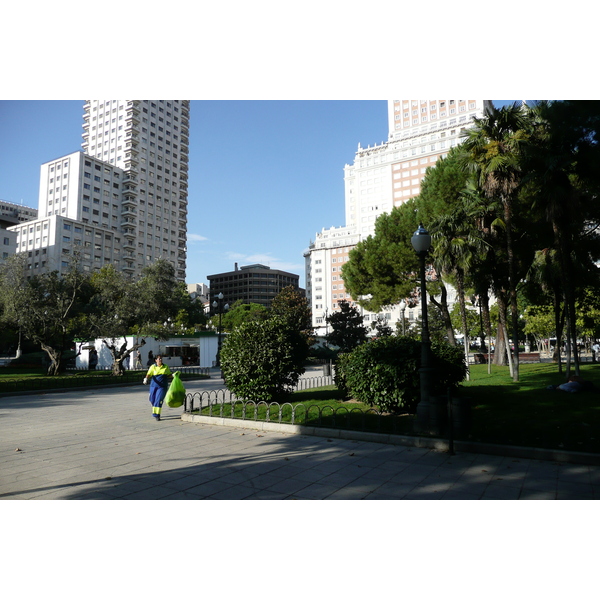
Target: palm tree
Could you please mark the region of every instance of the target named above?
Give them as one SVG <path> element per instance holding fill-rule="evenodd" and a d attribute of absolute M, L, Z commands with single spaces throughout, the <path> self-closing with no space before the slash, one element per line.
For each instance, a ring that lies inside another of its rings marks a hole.
<path fill-rule="evenodd" d="M 522 172 L 520 162 L 521 147 L 529 135 L 529 122 L 526 109 L 518 102 L 498 109 L 491 106 L 484 116 L 474 120 L 475 125 L 463 133 L 464 141 L 462 146 L 468 158 L 466 166 L 478 175 L 478 182 L 485 195 L 499 200 L 503 207 L 503 218 L 506 236 L 506 249 L 508 266 L 509 290 L 514 348 L 513 381 L 519 381 L 518 337 L 517 270 L 513 236 L 513 208 L 521 181 Z"/>
<path fill-rule="evenodd" d="M 507 334 L 507 297 L 508 280 L 505 256 L 505 229 L 502 217 L 502 206 L 500 202 L 486 197 L 479 188 L 475 178 L 471 177 L 462 193 L 463 204 L 465 213 L 474 226 L 472 236 L 477 238 L 477 260 L 470 271 L 475 293 L 480 299 L 483 317 L 488 338 L 492 338 L 489 300 L 490 290 L 496 298 L 499 313 L 499 321 L 496 336 L 496 349 L 494 355 L 494 364 L 503 366 L 508 363 L 512 374 L 512 363 Z"/>
<path fill-rule="evenodd" d="M 453 278 L 457 293 L 463 329 L 463 338 L 466 364 L 468 365 L 469 349 L 468 329 L 466 314 L 466 293 L 465 286 L 466 276 L 476 259 L 476 251 L 473 244 L 472 228 L 463 209 L 459 208 L 450 214 L 440 215 L 436 221 L 431 225 L 431 231 L 433 242 L 433 259 L 443 275 Z"/>
<path fill-rule="evenodd" d="M 544 255 L 545 260 L 552 258 L 556 265 L 552 272 L 558 272 L 566 326 L 567 347 L 573 354 L 575 373 L 579 375 L 579 359 L 577 350 L 576 315 L 576 303 L 579 290 L 598 276 L 598 268 L 593 264 L 598 258 L 598 225 L 600 217 L 597 200 L 600 187 L 597 165 L 600 160 L 600 102 L 539 102 L 530 111 L 535 133 L 524 147 L 522 162 L 527 174 L 523 181 L 531 188 L 533 207 L 550 228 L 552 240 Z M 570 353 L 567 358 L 567 379 L 570 374 Z M 556 276 L 550 283 L 556 289 Z M 558 316 L 559 308 L 555 305 L 555 311 Z"/>

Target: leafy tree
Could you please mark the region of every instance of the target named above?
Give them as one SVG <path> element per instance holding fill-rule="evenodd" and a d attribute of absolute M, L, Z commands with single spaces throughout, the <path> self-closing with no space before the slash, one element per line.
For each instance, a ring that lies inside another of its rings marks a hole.
<path fill-rule="evenodd" d="M 342 275 L 346 289 L 362 306 L 373 312 L 379 312 L 383 307 L 395 304 L 401 300 L 411 296 L 418 282 L 419 261 L 411 245 L 410 240 L 418 225 L 414 201 L 409 201 L 403 205 L 395 208 L 389 213 L 382 214 L 375 223 L 375 234 L 358 243 L 349 253 L 349 261 L 343 265 Z"/>
<path fill-rule="evenodd" d="M 552 306 L 529 306 L 524 309 L 525 323 L 524 332 L 533 336 L 536 342 L 539 351 L 550 351 L 549 343 L 549 339 L 552 338 L 555 332 L 555 323 Z"/>
<path fill-rule="evenodd" d="M 143 337 L 139 338 L 131 348 L 127 349 L 127 341 L 122 340 L 134 330 L 139 331 L 139 314 L 137 310 L 140 306 L 139 289 L 135 282 L 125 276 L 110 264 L 93 273 L 90 278 L 93 294 L 86 309 L 87 339 L 101 338 L 112 356 L 112 374 L 119 376 L 124 374 L 123 362 L 133 351 L 137 350 L 145 344 Z"/>
<path fill-rule="evenodd" d="M 480 324 L 478 315 L 476 311 L 465 306 L 466 329 L 468 338 L 478 337 L 480 330 Z M 464 326 L 460 305 L 455 303 L 451 312 L 451 316 L 454 327 L 458 330 L 463 330 Z"/>
<path fill-rule="evenodd" d="M 91 283 L 94 291 L 87 310 L 87 332 L 90 339 L 101 338 L 112 356 L 112 371 L 115 376 L 124 374 L 123 362 L 133 352 L 145 344 L 145 337 L 150 336 L 163 340 L 168 339 L 174 331 L 182 331 L 182 326 L 191 324 L 185 307 L 189 307 L 188 295 L 184 285 L 176 280 L 174 267 L 166 260 L 160 259 L 154 263 L 146 267 L 137 281 L 127 278 L 112 265 L 107 265 L 91 276 Z M 136 335 L 136 342 L 129 348 L 123 338 L 129 335 Z"/>
<path fill-rule="evenodd" d="M 264 320 L 248 321 L 239 325 L 225 339 L 221 350 L 220 363 L 224 378 L 229 389 L 239 397 L 257 402 L 275 400 L 286 394 L 298 381 L 299 377 L 304 371 L 303 363 L 306 351 L 298 345 L 298 339 L 290 334 L 289 324 L 278 316 Z"/>
<path fill-rule="evenodd" d="M 272 301 L 270 310 L 271 314 L 279 316 L 286 321 L 291 329 L 306 333 L 308 335 L 312 333 L 312 322 L 310 306 L 306 297 L 301 291 L 291 285 L 282 289 Z"/>
<path fill-rule="evenodd" d="M 598 280 L 597 262 L 600 257 L 600 238 L 598 231 L 600 216 L 597 199 L 600 188 L 600 177 L 597 166 L 600 160 L 600 102 L 565 101 L 561 102 L 540 102 L 529 111 L 535 124 L 534 133 L 525 146 L 522 164 L 527 174 L 525 180 L 533 197 L 533 206 L 538 218 L 550 227 L 552 239 L 543 257 L 555 261 L 560 278 L 560 287 L 555 294 L 555 302 L 563 301 L 569 352 L 573 352 L 575 371 L 579 375 L 579 362 L 577 353 L 576 304 L 587 285 Z M 569 376 L 570 354 L 567 359 L 567 377 Z M 555 305 L 555 314 L 558 322 L 559 307 Z M 562 327 L 558 326 L 557 335 L 562 334 Z M 553 269 L 547 269 L 545 273 L 552 273 Z"/>
<path fill-rule="evenodd" d="M 312 327 L 312 319 L 310 307 L 306 296 L 296 288 L 289 286 L 282 289 L 272 301 L 270 311 L 270 316 L 279 318 L 284 322 L 289 329 L 291 335 L 297 338 L 298 349 L 304 353 L 304 359 L 308 357 L 310 348 L 314 343 L 314 331 Z"/>
<path fill-rule="evenodd" d="M 134 293 L 138 304 L 135 308 L 139 332 L 162 339 L 167 339 L 171 332 L 164 324 L 169 318 L 174 319 L 182 305 L 184 294 L 188 294 L 184 284 L 175 278 L 175 267 L 168 261 L 162 258 L 143 268 L 140 277 L 136 282 Z"/>
<path fill-rule="evenodd" d="M 62 275 L 55 271 L 32 276 L 28 278 L 24 257 L 17 255 L 9 259 L 2 265 L 0 273 L 0 293 L 3 303 L 4 316 L 19 327 L 23 335 L 41 347 L 50 360 L 48 375 L 56 375 L 64 371 L 63 353 L 72 347 L 73 339 L 79 336 L 85 328 L 79 316 L 89 296 L 88 277 L 77 268 L 77 259 L 75 255 L 68 271 Z"/>
<path fill-rule="evenodd" d="M 463 317 L 465 308 L 466 280 L 468 273 L 476 268 L 477 258 L 475 245 L 474 226 L 465 213 L 463 194 L 469 177 L 463 166 L 463 160 L 458 148 L 452 148 L 447 157 L 438 160 L 434 167 L 428 168 L 421 187 L 421 192 L 417 200 L 419 219 L 428 224 L 428 230 L 432 237 L 432 248 L 431 259 L 442 283 L 442 278 L 448 279 L 455 285 Z M 442 297 L 443 303 L 439 303 L 432 297 L 447 325 L 449 342 L 455 345 L 453 329 L 462 330 L 466 324 L 464 320 L 460 327 L 452 326 L 445 297 Z M 465 352 L 468 356 L 468 342 L 465 334 Z"/>
<path fill-rule="evenodd" d="M 375 321 L 371 323 L 371 327 L 376 333 L 376 337 L 388 337 L 393 335 L 393 329 L 387 324 L 387 320 L 381 315 L 378 315 Z"/>
<path fill-rule="evenodd" d="M 223 331 L 231 332 L 244 323 L 252 321 L 259 321 L 264 320 L 268 317 L 269 311 L 265 306 L 257 303 L 247 303 L 240 299 L 236 301 L 229 309 L 222 314 L 221 321 L 221 327 Z M 216 329 L 218 326 L 219 315 L 215 315 L 211 319 L 212 326 Z"/>
<path fill-rule="evenodd" d="M 466 166 L 477 174 L 479 185 L 486 196 L 497 199 L 503 204 L 503 224 L 505 232 L 510 305 L 513 318 L 512 324 L 513 338 L 516 339 L 518 334 L 517 273 L 517 256 L 515 251 L 513 221 L 514 217 L 514 208 L 522 178 L 521 155 L 521 148 L 528 137 L 530 126 L 525 109 L 517 103 L 497 109 L 492 107 L 484 117 L 474 119 L 474 127 L 465 130 L 462 146 L 467 158 Z M 513 371 L 513 381 L 519 381 L 518 344 L 515 343 Z"/>
<path fill-rule="evenodd" d="M 208 321 L 208 317 L 204 309 L 204 305 L 200 302 L 193 300 L 184 286 L 180 287 L 182 293 L 180 301 L 179 309 L 176 316 L 174 324 L 177 330 L 181 330 L 186 333 L 191 334 L 197 331 L 206 329 Z"/>
<path fill-rule="evenodd" d="M 325 336 L 328 343 L 338 347 L 342 353 L 350 351 L 367 340 L 367 329 L 363 324 L 363 318 L 356 308 L 344 300 L 338 302 L 339 310 L 327 316 L 327 324 L 333 329 Z"/>

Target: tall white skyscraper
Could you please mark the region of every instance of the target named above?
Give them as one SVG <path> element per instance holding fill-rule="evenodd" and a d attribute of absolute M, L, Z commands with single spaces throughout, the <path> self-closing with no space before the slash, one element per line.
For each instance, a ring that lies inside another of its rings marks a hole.
<path fill-rule="evenodd" d="M 459 144 L 461 132 L 472 124 L 474 117 L 481 117 L 489 101 L 479 100 L 388 100 L 388 142 L 363 148 L 359 144 L 353 164 L 344 166 L 346 226 L 321 230 L 305 253 L 306 277 L 306 290 L 311 304 L 314 327 L 321 333 L 325 332 L 325 314 L 337 310 L 339 300 L 354 301 L 346 291 L 341 274 L 342 265 L 349 259 L 348 254 L 358 242 L 373 234 L 376 218 L 420 194 L 420 184 L 428 167 L 435 165 L 437 160 L 446 156 L 450 148 Z M 399 308 L 390 309 L 381 315 L 390 323 L 395 323 L 400 317 Z M 362 311 L 366 326 L 377 319 L 378 315 Z M 405 316 L 410 320 L 418 319 L 418 309 L 410 309 Z"/>
<path fill-rule="evenodd" d="M 79 254 L 83 270 L 94 270 L 112 262 L 117 269 L 131 276 L 139 274 L 143 267 L 162 257 L 174 264 L 177 279 L 185 282 L 186 256 L 189 131 L 189 101 L 167 100 L 97 100 L 85 102 L 82 150 L 44 164 L 41 168 L 38 219 L 12 228 L 17 234 L 17 252 L 27 252 L 28 264 L 33 273 L 50 270 L 64 271 L 74 253 Z"/>

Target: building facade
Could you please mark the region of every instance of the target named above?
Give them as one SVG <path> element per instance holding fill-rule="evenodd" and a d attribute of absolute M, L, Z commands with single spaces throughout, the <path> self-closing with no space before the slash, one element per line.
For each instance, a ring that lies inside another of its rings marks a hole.
<path fill-rule="evenodd" d="M 233 271 L 208 276 L 211 303 L 221 292 L 223 296 L 223 302 L 231 306 L 238 300 L 242 300 L 245 304 L 254 303 L 269 307 L 272 301 L 283 288 L 291 286 L 299 290 L 299 276 L 288 272 L 273 269 L 261 264 L 256 264 L 238 267 L 237 262 Z M 215 311 L 211 304 L 210 310 L 213 315 Z"/>
<path fill-rule="evenodd" d="M 72 257 L 77 254 L 83 270 L 95 270 L 112 263 L 119 270 L 130 276 L 138 275 L 144 267 L 161 257 L 172 263 L 178 280 L 185 281 L 187 224 L 189 129 L 189 101 L 141 100 L 97 100 L 84 103 L 82 150 L 41 165 L 38 217 L 35 221 L 12 227 L 16 235 L 17 252 L 26 252 L 29 266 L 33 273 L 49 270 L 62 271 L 67 268 Z"/>
<path fill-rule="evenodd" d="M 0 200 L 0 241 L 2 242 L 0 252 L 0 260 L 4 260 L 16 253 L 16 241 L 17 235 L 15 231 L 9 228 L 17 224 L 36 219 L 38 213 L 37 209 L 23 206 Z"/>
<path fill-rule="evenodd" d="M 360 241 L 373 234 L 377 217 L 392 210 L 420 193 L 420 184 L 428 168 L 447 155 L 449 150 L 460 143 L 461 132 L 472 124 L 474 118 L 482 117 L 490 101 L 478 100 L 389 100 L 388 105 L 389 141 L 362 149 L 359 143 L 353 164 L 344 166 L 345 202 L 345 226 L 321 230 L 304 254 L 307 292 L 313 313 L 313 325 L 319 334 L 325 334 L 324 314 L 337 310 L 339 300 L 344 299 L 357 306 L 361 311 L 366 325 L 382 317 L 392 326 L 402 318 L 399 307 L 391 307 L 379 315 L 362 310 L 346 291 L 340 271 L 351 249 Z M 405 319 L 417 320 L 420 314 L 417 308 L 406 310 Z"/>

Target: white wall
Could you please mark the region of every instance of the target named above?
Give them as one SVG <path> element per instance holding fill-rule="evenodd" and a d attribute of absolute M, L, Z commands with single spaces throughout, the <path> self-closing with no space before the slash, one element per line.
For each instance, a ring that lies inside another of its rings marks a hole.
<path fill-rule="evenodd" d="M 147 369 L 148 354 L 151 350 L 154 356 L 164 352 L 165 346 L 174 346 L 197 345 L 199 349 L 200 364 L 190 366 L 211 367 L 215 361 L 218 347 L 218 335 L 209 336 L 174 338 L 165 341 L 157 341 L 151 337 L 142 338 L 131 336 L 119 339 L 117 345 L 121 345 L 127 339 L 127 348 L 131 348 L 137 340 L 145 339 L 146 343 L 139 349 L 143 369 Z M 112 364 L 112 358 L 109 350 L 101 338 L 91 341 L 77 344 L 77 351 L 82 346 L 83 348 L 94 346 L 98 354 L 98 361 L 96 369 L 101 370 L 110 368 Z M 89 368 L 90 349 L 83 349 L 76 359 L 76 368 Z M 163 362 L 173 369 L 182 367 L 182 357 L 164 357 Z M 130 368 L 133 367 L 133 359 L 130 357 Z"/>

